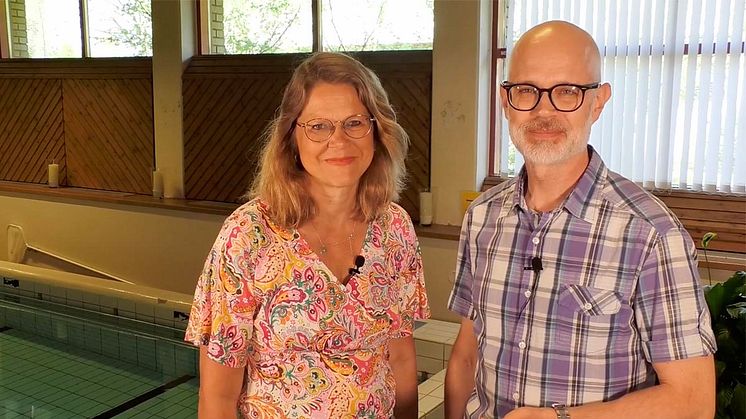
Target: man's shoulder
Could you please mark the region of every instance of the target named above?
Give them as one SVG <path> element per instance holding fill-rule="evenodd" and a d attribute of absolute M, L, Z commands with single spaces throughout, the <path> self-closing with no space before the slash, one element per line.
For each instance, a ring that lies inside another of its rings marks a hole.
<path fill-rule="evenodd" d="M 482 193 L 471 203 L 467 212 L 471 212 L 476 208 L 484 205 L 494 203 L 496 202 L 502 204 L 507 199 L 512 200 L 516 191 L 517 177 L 515 177 L 492 187 Z"/>
<path fill-rule="evenodd" d="M 634 217 L 640 219 L 649 224 L 660 234 L 665 234 L 665 232 L 673 228 L 679 228 L 681 223 L 672 211 L 658 198 L 638 184 L 612 171 L 608 171 L 608 180 L 603 190 L 603 196 L 612 206 L 616 210 L 627 212 Z"/>

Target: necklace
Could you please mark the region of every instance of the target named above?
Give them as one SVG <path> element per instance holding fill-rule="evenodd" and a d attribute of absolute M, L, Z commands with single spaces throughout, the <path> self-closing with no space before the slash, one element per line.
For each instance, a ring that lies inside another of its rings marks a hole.
<path fill-rule="evenodd" d="M 349 246 L 350 254 L 353 255 L 352 246 L 352 240 L 354 236 L 355 232 L 355 225 L 353 222 L 353 227 L 351 233 L 341 240 L 334 242 L 329 243 L 325 243 L 322 239 L 313 221 L 311 221 L 311 226 L 320 244 L 319 255 L 324 256 L 327 252 L 329 247 L 334 247 L 347 242 Z"/>

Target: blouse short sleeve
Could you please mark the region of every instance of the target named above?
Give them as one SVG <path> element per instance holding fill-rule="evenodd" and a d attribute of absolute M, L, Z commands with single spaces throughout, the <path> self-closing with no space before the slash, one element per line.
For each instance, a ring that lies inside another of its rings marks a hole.
<path fill-rule="evenodd" d="M 414 321 L 430 318 L 430 312 L 425 285 L 421 251 L 412 222 L 408 215 L 401 207 L 395 206 L 391 219 L 391 225 L 389 230 L 390 240 L 394 242 L 387 251 L 395 252 L 388 259 L 394 264 L 393 271 L 398 273 L 399 295 L 399 310 L 400 318 L 397 326 L 392 323 L 392 338 L 411 336 L 414 330 Z"/>
<path fill-rule="evenodd" d="M 246 233 L 251 230 L 251 217 L 241 215 L 240 208 L 226 220 L 208 256 L 198 282 L 184 340 L 199 346 L 207 346 L 207 353 L 209 357 L 220 364 L 239 369 L 247 364 L 248 346 L 253 332 L 252 321 L 257 304 L 253 288 L 250 235 Z"/>

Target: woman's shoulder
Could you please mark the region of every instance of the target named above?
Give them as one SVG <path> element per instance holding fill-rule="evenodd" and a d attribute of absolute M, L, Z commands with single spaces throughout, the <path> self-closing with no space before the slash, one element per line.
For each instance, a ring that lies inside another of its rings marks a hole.
<path fill-rule="evenodd" d="M 391 202 L 383 214 L 378 218 L 378 222 L 382 231 L 392 233 L 390 236 L 408 239 L 415 237 L 415 232 L 413 224 L 409 215 L 403 207 L 396 203 Z"/>
<path fill-rule="evenodd" d="M 226 218 L 225 223 L 226 225 L 237 226 L 245 226 L 258 223 L 266 224 L 268 220 L 268 205 L 258 197 L 245 202 L 236 209 Z"/>

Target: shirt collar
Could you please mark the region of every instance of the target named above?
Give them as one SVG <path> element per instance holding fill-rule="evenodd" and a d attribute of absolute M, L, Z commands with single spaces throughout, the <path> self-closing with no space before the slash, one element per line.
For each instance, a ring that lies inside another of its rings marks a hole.
<path fill-rule="evenodd" d="M 575 217 L 591 222 L 595 217 L 600 206 L 599 195 L 605 185 L 608 171 L 600 156 L 591 145 L 587 145 L 590 158 L 588 165 L 571 192 L 560 207 L 566 210 Z M 501 216 L 507 215 L 513 209 L 529 212 L 525 200 L 526 170 L 524 165 L 515 179 L 516 185 L 512 199 L 506 199 L 501 212 Z"/>

